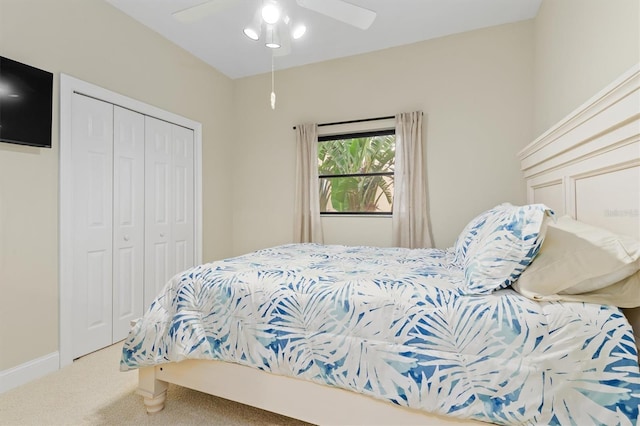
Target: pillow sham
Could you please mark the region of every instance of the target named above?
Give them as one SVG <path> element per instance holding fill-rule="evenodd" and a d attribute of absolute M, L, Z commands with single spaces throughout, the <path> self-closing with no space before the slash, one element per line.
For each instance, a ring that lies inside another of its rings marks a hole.
<path fill-rule="evenodd" d="M 513 206 L 509 203 L 503 203 L 485 211 L 484 211 L 472 219 L 465 227 L 459 235 L 454 245 L 454 263 L 459 266 L 463 267 L 468 256 L 470 256 L 475 252 L 483 227 L 487 220 L 491 221 L 493 217 L 497 215 L 500 211 Z"/>
<path fill-rule="evenodd" d="M 545 236 L 546 226 L 546 218 L 552 216 L 553 212 L 545 204 L 532 204 L 521 206 L 506 206 L 487 219 L 480 234 L 474 251 L 467 254 L 464 266 L 466 289 L 466 294 L 487 294 L 510 285 L 517 280 L 522 273 L 533 260 L 540 248 Z"/>
<path fill-rule="evenodd" d="M 513 287 L 517 291 L 526 296 L 538 300 L 555 294 L 574 295 L 589 293 L 600 290 L 618 282 L 640 271 L 640 243 L 632 238 L 610 232 L 606 230 L 577 221 L 568 216 L 563 216 L 554 224 L 549 225 L 546 238 L 537 258 L 520 277 Z"/>

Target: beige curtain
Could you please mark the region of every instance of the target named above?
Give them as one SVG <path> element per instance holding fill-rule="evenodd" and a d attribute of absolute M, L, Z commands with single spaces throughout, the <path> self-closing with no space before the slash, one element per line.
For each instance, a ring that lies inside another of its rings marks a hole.
<path fill-rule="evenodd" d="M 296 181 L 294 219 L 294 241 L 301 243 L 312 242 L 323 243 L 323 237 L 320 218 L 318 164 L 317 149 L 318 139 L 316 123 L 296 125 Z"/>
<path fill-rule="evenodd" d="M 412 248 L 429 248 L 433 246 L 428 213 L 428 197 L 426 173 L 426 166 L 424 156 L 423 117 L 422 111 L 407 113 L 396 114 L 396 150 L 394 180 L 394 194 L 392 228 L 392 240 L 394 246 Z"/>

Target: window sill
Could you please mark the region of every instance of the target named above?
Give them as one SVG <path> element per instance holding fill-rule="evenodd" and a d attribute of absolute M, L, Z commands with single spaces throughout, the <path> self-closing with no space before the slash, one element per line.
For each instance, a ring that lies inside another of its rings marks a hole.
<path fill-rule="evenodd" d="M 392 218 L 392 214 L 375 214 L 355 213 L 321 213 L 320 216 L 321 218 L 325 217 L 329 217 L 333 218 L 338 217 L 346 217 L 351 218 L 355 217 L 360 218 Z"/>

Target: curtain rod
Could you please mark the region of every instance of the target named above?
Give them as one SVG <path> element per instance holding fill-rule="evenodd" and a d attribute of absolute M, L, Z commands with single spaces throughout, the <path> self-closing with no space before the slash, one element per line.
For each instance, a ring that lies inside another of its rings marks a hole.
<path fill-rule="evenodd" d="M 334 125 L 348 124 L 355 123 L 372 121 L 376 121 L 389 119 L 393 119 L 396 117 L 394 116 L 384 116 L 382 117 L 369 118 L 343 121 L 338 122 L 322 123 L 318 124 L 318 128 L 319 127 Z M 298 127 L 294 126 L 293 126 L 294 131 Z"/>

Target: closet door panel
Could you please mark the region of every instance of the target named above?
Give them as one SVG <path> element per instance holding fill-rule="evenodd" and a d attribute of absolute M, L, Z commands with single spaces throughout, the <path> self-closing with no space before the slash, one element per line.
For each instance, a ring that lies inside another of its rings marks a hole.
<path fill-rule="evenodd" d="M 113 105 L 74 93 L 72 100 L 72 125 L 73 209 L 73 233 L 75 240 L 73 247 L 73 343 L 72 354 L 74 358 L 112 344 L 112 227 L 113 109 Z"/>
<path fill-rule="evenodd" d="M 145 158 L 146 168 L 146 179 L 145 183 L 146 201 L 145 241 L 148 258 L 145 263 L 145 305 L 148 306 L 173 275 L 195 265 L 195 217 L 194 135 L 194 131 L 150 117 L 145 117 L 146 146 Z"/>
<path fill-rule="evenodd" d="M 114 182 L 113 215 L 113 246 L 114 250 L 113 269 L 113 342 L 119 341 L 126 337 L 130 328 L 130 321 L 141 316 L 143 312 L 144 248 L 144 179 L 145 131 L 144 115 L 116 106 L 114 110 L 114 147 L 113 151 L 114 163 L 113 176 Z"/>
<path fill-rule="evenodd" d="M 175 255 L 175 249 L 171 243 L 171 224 L 173 220 L 173 206 L 172 169 L 172 124 L 147 116 L 145 120 L 145 198 L 146 202 L 145 217 L 145 250 L 148 254 L 145 264 L 144 304 L 147 308 L 172 275 L 176 272 L 171 260 Z"/>
<path fill-rule="evenodd" d="M 194 238 L 195 232 L 194 225 L 194 135 L 192 130 L 177 126 L 173 126 L 173 156 L 174 202 L 173 243 L 175 247 L 175 271 L 181 271 L 194 266 Z"/>

